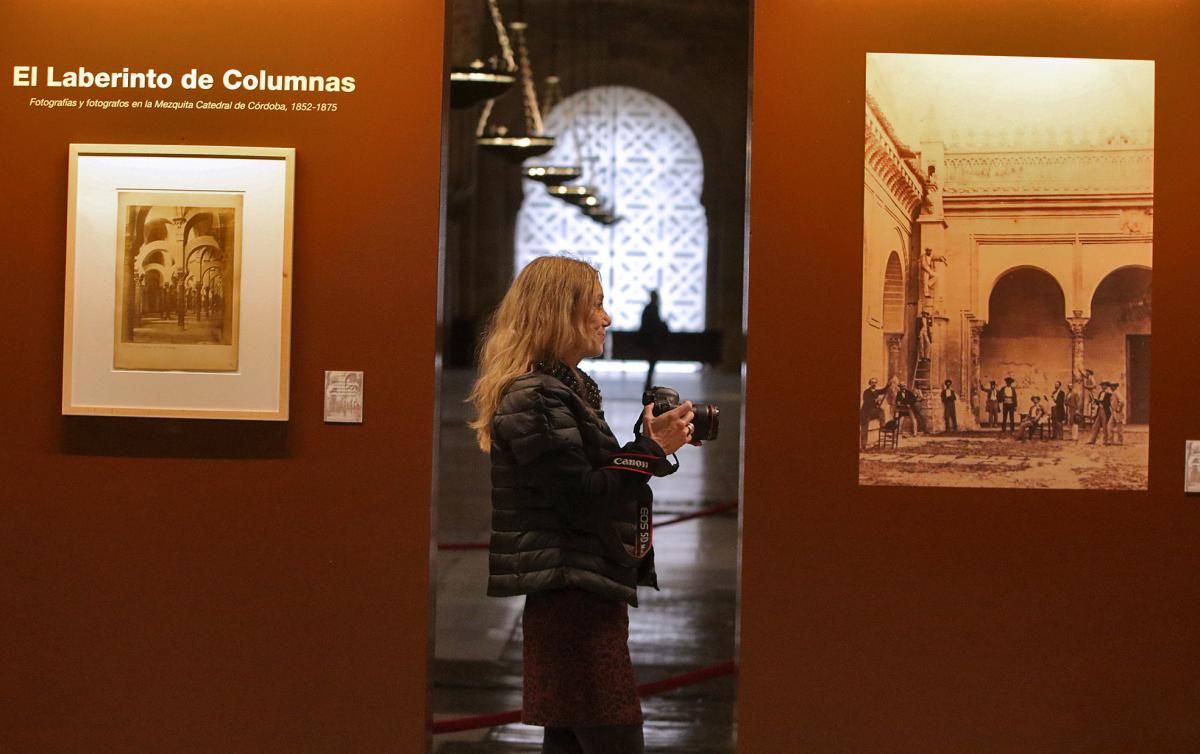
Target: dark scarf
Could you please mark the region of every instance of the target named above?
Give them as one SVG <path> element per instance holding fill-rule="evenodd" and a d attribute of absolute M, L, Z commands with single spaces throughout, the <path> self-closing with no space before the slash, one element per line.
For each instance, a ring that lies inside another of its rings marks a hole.
<path fill-rule="evenodd" d="M 555 377 L 583 399 L 594 411 L 600 412 L 602 399 L 599 387 L 595 381 L 587 374 L 581 370 L 571 368 L 557 360 L 551 361 L 538 360 L 534 362 L 532 366 L 533 370 Z"/>

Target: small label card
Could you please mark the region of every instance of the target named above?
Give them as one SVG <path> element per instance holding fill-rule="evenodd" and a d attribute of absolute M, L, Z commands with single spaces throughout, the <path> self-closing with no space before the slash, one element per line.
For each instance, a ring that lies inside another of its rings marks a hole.
<path fill-rule="evenodd" d="M 328 423 L 363 423 L 363 371 L 325 371 L 324 421 Z"/>
<path fill-rule="evenodd" d="M 1185 478 L 1185 493 L 1200 493 L 1200 440 L 1191 440 L 1186 441 Z"/>

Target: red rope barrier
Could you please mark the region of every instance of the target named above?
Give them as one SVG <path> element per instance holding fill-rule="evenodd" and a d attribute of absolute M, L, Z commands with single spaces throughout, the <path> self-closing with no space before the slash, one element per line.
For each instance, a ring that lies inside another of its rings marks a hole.
<path fill-rule="evenodd" d="M 432 734 L 436 735 L 478 729 L 495 727 L 520 722 L 521 716 L 521 710 L 512 710 L 507 712 L 437 721 L 432 724 Z"/>
<path fill-rule="evenodd" d="M 697 684 L 714 678 L 736 674 L 736 664 L 733 660 L 664 679 L 639 685 L 638 692 L 640 697 L 651 696 L 685 686 Z M 521 710 L 511 710 L 506 712 L 437 721 L 432 724 L 432 734 L 437 735 L 493 727 L 520 722 Z"/>
<path fill-rule="evenodd" d="M 736 509 L 740 504 L 736 501 L 702 509 L 692 513 L 682 515 L 654 524 L 655 529 L 698 518 L 708 517 Z M 456 543 L 439 543 L 436 548 L 440 551 L 486 550 L 490 545 L 486 542 L 458 542 Z"/>
<path fill-rule="evenodd" d="M 697 684 L 714 678 L 736 674 L 736 663 L 731 660 L 722 663 L 664 679 L 639 685 L 638 692 L 640 697 L 651 696 L 685 686 Z"/>

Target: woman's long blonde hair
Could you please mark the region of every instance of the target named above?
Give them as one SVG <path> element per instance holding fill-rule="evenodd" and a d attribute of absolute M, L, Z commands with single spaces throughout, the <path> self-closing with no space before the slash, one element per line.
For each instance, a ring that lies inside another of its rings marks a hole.
<path fill-rule="evenodd" d="M 475 431 L 479 445 L 486 453 L 491 447 L 491 426 L 501 396 L 516 378 L 530 371 L 533 361 L 561 359 L 577 351 L 588 338 L 587 326 L 601 288 L 597 269 L 582 260 L 561 256 L 538 257 L 520 272 L 492 316 L 484 333 L 479 353 L 479 374 L 468 400 L 475 408 L 476 419 L 468 424 Z"/>

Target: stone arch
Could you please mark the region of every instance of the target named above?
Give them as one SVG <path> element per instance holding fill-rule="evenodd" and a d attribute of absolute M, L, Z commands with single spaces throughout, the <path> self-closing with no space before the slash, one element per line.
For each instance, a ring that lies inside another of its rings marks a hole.
<path fill-rule="evenodd" d="M 141 259 L 140 264 L 141 269 L 147 270 L 156 265 L 163 268 L 167 262 L 164 248 L 154 248 L 147 251 Z"/>
<path fill-rule="evenodd" d="M 1094 371 L 1097 380 L 1107 380 L 1118 383 L 1127 407 L 1127 417 L 1130 423 L 1145 423 L 1149 421 L 1150 393 L 1151 275 L 1150 269 L 1142 265 L 1124 265 L 1109 271 L 1096 286 L 1089 299 L 1090 316 L 1084 330 L 1083 353 L 1085 365 Z"/>
<path fill-rule="evenodd" d="M 997 319 L 1003 322 L 1008 312 L 1000 311 L 999 318 L 993 309 L 997 298 L 1020 293 L 1009 288 L 1033 281 L 1041 281 L 1045 284 L 1038 290 L 1029 292 L 1035 296 L 1039 294 L 1053 294 L 1054 313 L 1063 312 L 1065 316 L 1055 324 L 1066 329 L 1065 317 L 1066 289 L 1053 273 L 1041 267 L 1033 265 L 1018 265 L 1009 268 L 994 280 L 988 291 L 987 298 L 989 313 L 989 325 L 994 331 Z M 1045 313 L 1049 314 L 1051 307 L 1043 306 Z"/>
<path fill-rule="evenodd" d="M 1013 376 L 1020 397 L 1020 410 L 1024 410 L 1031 394 L 1049 395 L 1055 381 L 1068 384 L 1072 371 L 1072 347 L 1071 332 L 1066 319 L 1067 297 L 1061 282 L 1049 271 L 1033 265 L 1013 266 L 994 281 L 986 299 L 989 317 L 980 337 L 980 380 L 986 383 L 993 379 L 1002 385 L 1004 377 Z"/>
<path fill-rule="evenodd" d="M 211 236 L 213 233 L 213 228 L 215 221 L 214 212 L 202 209 L 197 210 L 192 210 L 185 222 L 183 230 L 183 237 L 186 245 L 193 238 L 197 236 Z"/>
<path fill-rule="evenodd" d="M 1062 316 L 1064 319 L 1072 315 L 1072 309 L 1078 308 L 1076 302 L 1072 300 L 1070 293 L 1072 289 L 1069 279 L 1063 279 L 1063 272 L 1049 269 L 1040 265 L 1025 263 L 1018 263 L 1007 266 L 997 273 L 989 280 L 984 279 L 979 298 L 980 307 L 979 318 L 986 322 L 991 320 L 991 307 L 992 295 L 998 283 L 1015 272 L 1022 270 L 1035 270 L 1048 276 L 1056 283 L 1063 300 Z"/>
<path fill-rule="evenodd" d="M 148 244 L 158 241 L 163 241 L 167 239 L 169 235 L 168 229 L 169 225 L 169 220 L 163 217 L 148 218 L 150 207 L 144 207 L 138 211 L 144 221 L 143 240 L 143 244 Z"/>
<path fill-rule="evenodd" d="M 1094 309 L 1096 294 L 1100 291 L 1101 287 L 1115 275 L 1127 270 L 1140 270 L 1146 272 L 1147 286 L 1149 282 L 1149 275 L 1152 269 L 1149 265 L 1135 264 L 1116 266 L 1104 274 L 1086 294 L 1084 300 L 1089 304 L 1089 311 Z"/>

